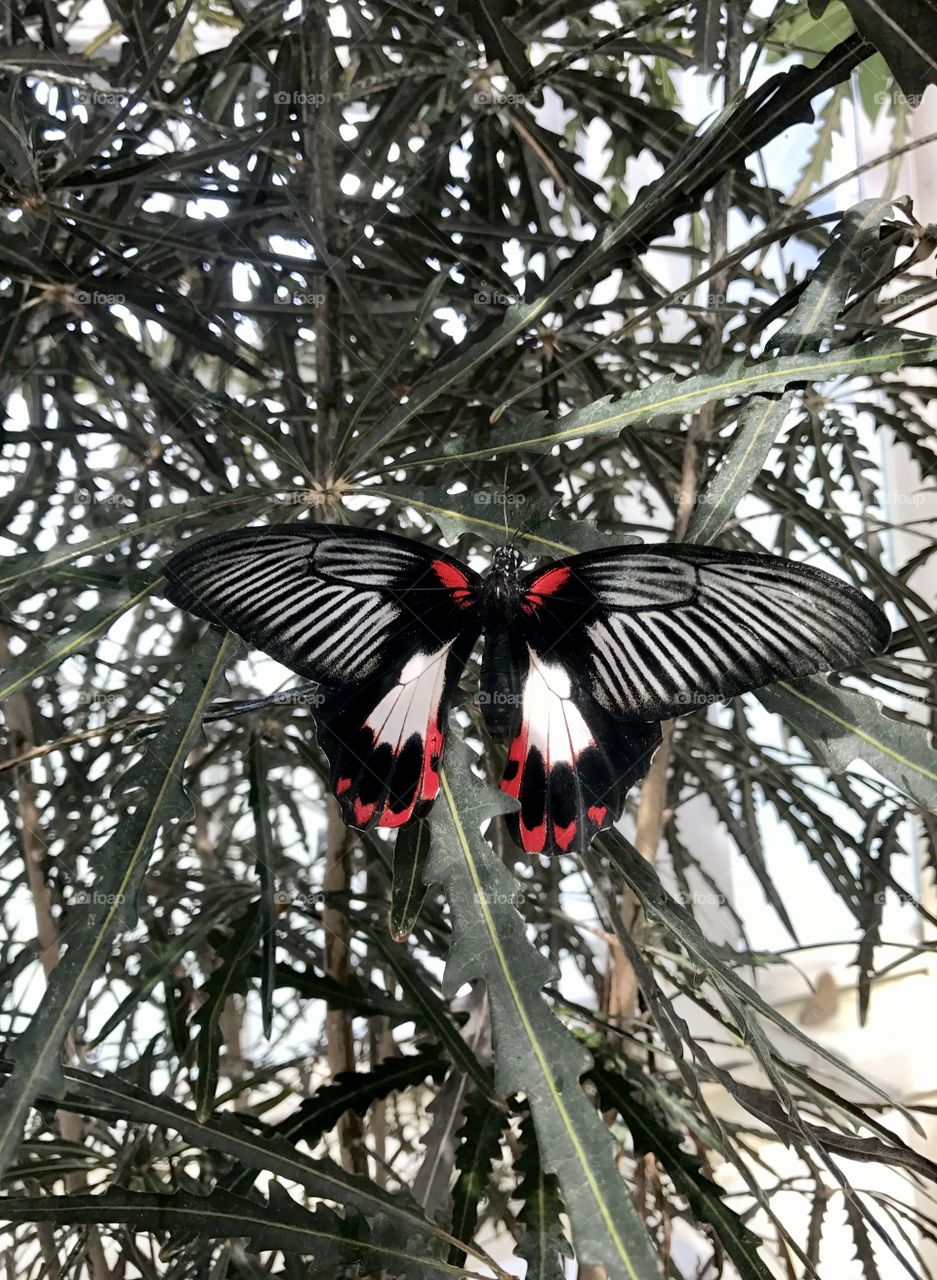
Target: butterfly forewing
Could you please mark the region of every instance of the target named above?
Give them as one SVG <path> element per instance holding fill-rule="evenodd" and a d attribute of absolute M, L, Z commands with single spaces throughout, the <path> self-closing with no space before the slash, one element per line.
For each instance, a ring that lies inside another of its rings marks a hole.
<path fill-rule="evenodd" d="M 319 525 L 293 526 L 219 535 L 184 549 L 166 565 L 167 593 L 173 602 L 235 633 L 301 675 L 322 683 L 317 713 L 321 742 L 332 767 L 332 786 L 349 825 L 400 827 L 422 812 L 436 795 L 449 703 L 481 625 L 477 575 L 450 558 L 393 535 Z"/>
<path fill-rule="evenodd" d="M 607 708 L 630 719 L 659 720 L 784 679 L 845 668 L 883 651 L 890 630 L 882 612 L 854 588 L 817 569 L 775 557 L 678 544 L 650 552 L 645 548 L 623 548 L 575 557 L 525 581 L 524 609 L 537 622 L 543 645 L 558 657 L 578 657 L 586 662 L 593 694 Z"/>

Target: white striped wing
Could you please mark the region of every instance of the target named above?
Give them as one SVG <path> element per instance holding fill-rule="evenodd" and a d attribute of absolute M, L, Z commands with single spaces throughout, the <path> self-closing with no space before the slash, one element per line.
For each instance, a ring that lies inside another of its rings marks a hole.
<path fill-rule="evenodd" d="M 631 719 L 662 719 L 785 679 L 845 668 L 882 652 L 891 631 L 881 610 L 854 588 L 821 571 L 777 557 L 689 546 L 666 546 L 656 553 L 633 547 L 575 557 L 526 581 L 528 627 L 543 651 L 587 666 L 592 691 L 601 705 Z"/>
<path fill-rule="evenodd" d="M 387 663 L 405 662 L 412 652 L 431 651 L 452 640 L 469 620 L 435 567 L 442 563 L 449 578 L 459 572 L 468 597 L 473 587 L 466 574 L 440 554 L 393 536 L 317 525 L 289 525 L 251 529 L 206 539 L 182 550 L 166 565 L 167 593 L 175 604 L 228 629 L 298 673 L 325 684 L 339 686 L 365 678 Z"/>

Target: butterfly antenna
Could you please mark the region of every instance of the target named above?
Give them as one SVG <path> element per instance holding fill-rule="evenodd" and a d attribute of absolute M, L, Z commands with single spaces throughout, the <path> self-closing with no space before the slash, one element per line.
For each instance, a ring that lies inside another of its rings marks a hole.
<path fill-rule="evenodd" d="M 507 496 L 509 468 L 510 462 L 506 461 L 505 466 L 504 479 L 502 489 L 502 518 L 504 529 L 505 543 L 510 546 L 513 545 L 508 536 L 509 534 L 507 515 Z"/>

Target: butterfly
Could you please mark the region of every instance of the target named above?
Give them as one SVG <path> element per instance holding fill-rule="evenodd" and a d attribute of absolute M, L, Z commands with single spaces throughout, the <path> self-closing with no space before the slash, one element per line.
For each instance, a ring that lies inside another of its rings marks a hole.
<path fill-rule="evenodd" d="M 224 533 L 185 546 L 166 564 L 167 595 L 173 603 L 224 628 L 321 687 L 315 711 L 321 744 L 331 765 L 330 784 L 349 826 L 402 828 L 425 814 L 438 793 L 449 711 L 461 674 L 480 635 L 485 634 L 478 701 L 491 737 L 508 745 L 501 789 L 519 802 L 507 819 L 513 839 L 526 851 L 553 854 L 584 851 L 596 833 L 620 819 L 628 790 L 644 776 L 661 738 L 660 721 L 774 682 L 841 669 L 883 652 L 891 632 L 883 612 L 855 588 L 818 569 L 779 557 L 685 544 L 629 545 L 578 554 L 523 573 L 523 556 L 514 546 L 497 547 L 484 576 L 450 555 L 396 534 L 305 522 Z"/>

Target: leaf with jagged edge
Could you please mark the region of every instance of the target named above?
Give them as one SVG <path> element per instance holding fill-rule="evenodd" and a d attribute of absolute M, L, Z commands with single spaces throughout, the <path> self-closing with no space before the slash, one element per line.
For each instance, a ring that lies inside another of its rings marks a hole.
<path fill-rule="evenodd" d="M 395 942 L 402 943 L 408 938 L 418 917 L 427 893 L 427 887 L 424 880 L 425 865 L 429 851 L 430 833 L 425 821 L 421 816 L 414 822 L 399 833 L 394 845 L 394 852 L 390 918 L 389 923 L 391 935 Z"/>
<path fill-rule="evenodd" d="M 326 1132 L 334 1126 L 345 1112 L 350 1110 L 362 1117 L 374 1102 L 384 1099 L 399 1090 L 420 1085 L 428 1078 L 438 1083 L 449 1068 L 438 1045 L 432 1045 L 414 1054 L 390 1056 L 368 1072 L 349 1071 L 340 1073 L 328 1084 L 323 1086 L 303 1102 L 295 1113 L 282 1123 L 292 1142 L 302 1140 L 312 1145 Z"/>
<path fill-rule="evenodd" d="M 513 809 L 515 802 L 474 775 L 470 750 L 455 734 L 449 743 L 439 798 L 431 811 L 432 847 L 427 876 L 444 887 L 450 906 L 453 931 L 443 988 L 453 994 L 465 983 L 481 978 L 487 985 L 492 1013 L 497 1088 L 504 1094 L 525 1093 L 533 1115 L 545 1169 L 557 1175 L 567 1209 L 578 1261 L 604 1265 L 610 1280 L 656 1280 L 659 1271 L 650 1242 L 615 1164 L 610 1136 L 579 1083 L 591 1059 L 550 1010 L 541 989 L 554 975 L 550 963 L 529 944 L 521 917 L 515 909 L 516 882 L 478 829 L 482 822 Z"/>
<path fill-rule="evenodd" d="M 398 1219 L 406 1233 L 424 1233 L 436 1249 L 451 1248 L 454 1239 L 435 1223 L 428 1221 L 406 1190 L 391 1193 L 363 1176 L 348 1172 L 325 1155 L 313 1158 L 295 1149 L 288 1139 L 295 1138 L 285 1121 L 273 1129 L 252 1118 L 250 1127 L 235 1114 L 216 1111 L 207 1121 L 200 1122 L 193 1111 L 164 1094 L 155 1095 L 114 1075 L 96 1075 L 70 1067 L 62 1068 L 67 1089 L 63 1100 L 75 1114 L 120 1118 L 175 1131 L 193 1147 L 221 1152 L 239 1164 L 238 1182 L 224 1182 L 219 1188 L 233 1195 L 249 1187 L 260 1170 L 301 1185 L 308 1194 L 349 1206 L 368 1218 L 375 1214 Z M 0 1061 L 0 1074 L 9 1075 L 12 1064 Z"/>
<path fill-rule="evenodd" d="M 879 233 L 892 201 L 878 199 L 862 201 L 847 212 L 838 226 L 829 249 L 823 254 L 792 313 L 773 340 L 783 356 L 816 349 L 829 337 L 853 289 L 874 279 L 876 264 L 894 250 L 881 248 Z M 731 441 L 722 460 L 699 497 L 683 540 L 692 543 L 707 543 L 716 536 L 751 487 L 768 456 L 794 402 L 795 392 L 789 391 L 777 399 L 755 396 L 743 409 Z"/>
<path fill-rule="evenodd" d="M 619 831 L 612 829 L 600 833 L 595 842 L 596 849 L 618 868 L 637 897 L 646 915 L 663 926 L 681 945 L 719 992 L 756 1050 L 763 1035 L 758 1023 L 749 1015 L 756 1013 L 834 1068 L 897 1109 L 921 1133 L 920 1124 L 909 1109 L 900 1105 L 888 1091 L 874 1083 L 818 1042 L 812 1039 L 769 1004 L 760 993 L 724 962 L 717 947 L 704 936 L 694 916 L 671 896 L 664 887 L 656 870 Z M 779 1077 L 771 1065 L 766 1072 L 774 1081 Z"/>
<path fill-rule="evenodd" d="M 118 592 L 107 592 L 105 601 L 83 614 L 78 624 L 51 640 L 33 638 L 28 641 L 27 649 L 13 660 L 0 675 L 0 702 L 54 669 L 67 659 L 107 632 L 124 614 L 148 598 L 162 583 L 162 577 L 155 577 L 138 587 L 124 589 Z"/>
<path fill-rule="evenodd" d="M 261 940 L 264 927 L 264 914 L 259 900 L 253 902 L 237 920 L 230 922 L 227 933 L 211 939 L 219 962 L 200 991 L 204 999 L 192 1021 L 199 1028 L 196 1046 L 197 1070 L 195 1094 L 198 1119 L 205 1120 L 211 1113 L 215 1104 L 224 1036 L 221 1017 L 228 999 L 236 994 L 245 995 L 249 989 L 251 974 L 250 962 Z"/>
<path fill-rule="evenodd" d="M 309 1212 L 272 1182 L 269 1200 L 245 1199 L 217 1189 L 202 1197 L 179 1190 L 171 1195 L 133 1192 L 113 1187 L 101 1195 L 22 1197 L 4 1199 L 0 1219 L 9 1223 L 53 1222 L 58 1226 L 94 1224 L 123 1224 L 136 1231 L 179 1233 L 196 1231 L 204 1239 L 248 1239 L 256 1250 L 279 1250 L 313 1258 L 317 1267 L 351 1267 L 363 1271 L 384 1271 L 401 1280 L 426 1280 L 430 1275 L 460 1280 L 465 1272 L 432 1255 L 425 1240 L 418 1241 L 380 1215 L 366 1222 L 355 1214 L 340 1215 L 323 1205 Z"/>
<path fill-rule="evenodd" d="M 454 1066 L 467 1072 L 478 1088 L 497 1103 L 498 1099 L 491 1082 L 489 1073 L 479 1062 L 460 1034 L 447 1004 L 437 996 L 407 948 L 390 942 L 386 926 L 376 927 L 366 920 L 359 918 L 358 927 L 369 939 L 376 952 L 380 954 L 389 969 L 396 977 L 404 993 L 413 1004 L 417 1020 L 435 1035 L 447 1052 Z M 433 882 L 427 877 L 427 884 Z"/>
<path fill-rule="evenodd" d="M 917 804 L 926 809 L 937 809 L 937 753 L 927 727 L 889 714 L 873 696 L 832 684 L 824 677 L 812 677 L 795 682 L 780 682 L 757 694 L 759 701 L 769 710 L 781 714 L 796 733 L 814 743 L 833 772 L 843 772 L 856 760 L 862 760 Z"/>
<path fill-rule="evenodd" d="M 526 1227 L 515 1252 L 528 1263 L 525 1280 L 565 1280 L 564 1259 L 571 1257 L 571 1250 L 563 1228 L 562 1216 L 565 1208 L 556 1177 L 543 1169 L 534 1127 L 529 1109 L 525 1107 L 521 1123 L 522 1150 L 515 1165 L 522 1179 L 516 1193 L 522 1204 L 516 1220 Z"/>
<path fill-rule="evenodd" d="M 612 1107 L 618 1112 L 631 1135 L 636 1152 L 654 1154 L 662 1168 L 668 1173 L 678 1192 L 686 1197 L 695 1218 L 710 1225 L 744 1280 L 771 1280 L 771 1272 L 758 1254 L 762 1242 L 724 1201 L 725 1190 L 703 1173 L 701 1158 L 682 1149 L 683 1135 L 671 1127 L 665 1115 L 657 1110 L 652 1100 L 609 1059 L 596 1066 L 589 1076 L 597 1088 L 603 1110 Z"/>
<path fill-rule="evenodd" d="M 790 382 L 813 382 L 885 372 L 912 365 L 931 364 L 937 356 L 937 344 L 932 340 L 907 340 L 898 334 L 889 334 L 823 353 L 804 352 L 755 361 L 743 355 L 733 356 L 713 370 L 681 377 L 671 373 L 640 389 L 615 398 L 609 396 L 572 411 L 555 421 L 540 412 L 510 427 L 492 432 L 483 444 L 466 448 L 461 437 L 444 441 L 440 447 L 408 454 L 393 463 L 395 470 L 488 458 L 517 450 L 546 451 L 564 443 L 617 435 L 629 424 L 649 421 L 658 416 L 696 412 L 708 403 L 784 389 Z"/>
<path fill-rule="evenodd" d="M 508 1121 L 508 1112 L 493 1106 L 489 1098 L 475 1090 L 466 1101 L 463 1113 L 464 1121 L 457 1136 L 460 1140 L 455 1159 L 458 1176 L 452 1191 L 452 1204 L 451 1231 L 461 1240 L 474 1239 L 479 1218 L 481 1201 L 486 1195 L 494 1162 L 500 1154 L 502 1134 Z M 465 1255 L 463 1251 L 452 1248 L 448 1260 L 455 1265 L 464 1265 Z"/>
<path fill-rule="evenodd" d="M 0 590 L 27 579 L 35 583 L 67 571 L 73 562 L 87 556 L 102 555 L 128 541 L 159 534 L 165 527 L 174 530 L 183 522 L 219 509 L 241 506 L 261 508 L 275 496 L 255 489 L 245 493 L 225 493 L 181 503 L 170 503 L 152 510 L 136 519 L 114 524 L 94 532 L 80 542 L 60 542 L 54 547 L 42 552 L 25 552 L 6 558 L 0 571 Z M 230 520 L 224 523 L 213 524 L 210 531 L 218 531 L 230 524 Z"/>
<path fill-rule="evenodd" d="M 408 492 L 382 486 L 378 493 L 401 507 L 407 507 L 434 520 L 448 542 L 465 533 L 481 535 L 495 546 L 513 542 L 534 556 L 563 556 L 582 551 L 596 550 L 641 541 L 635 535 L 618 533 L 608 534 L 602 532 L 588 519 L 572 520 L 552 516 L 560 500 L 529 499 L 527 495 L 512 493 L 510 486 L 500 489 L 489 489 L 451 494 L 441 487 L 421 487 Z"/>
<path fill-rule="evenodd" d="M 209 630 L 188 655 L 184 691 L 171 706 L 162 729 L 144 746 L 140 759 L 123 775 L 122 790 L 134 796 L 132 810 L 120 820 L 111 838 L 95 858 L 96 875 L 90 896 L 69 936 L 68 948 L 49 978 L 47 989 L 26 1031 L 6 1050 L 16 1065 L 0 1095 L 0 1169 L 5 1168 L 15 1150 L 32 1100 L 40 1093 L 59 1097 L 64 1088 L 60 1059 L 62 1045 L 75 1022 L 93 981 L 105 966 L 115 937 L 137 921 L 136 899 L 158 832 L 167 821 L 180 816 L 190 807 L 181 782 L 182 769 L 214 689 L 223 672 L 231 645 L 229 639 Z"/>

